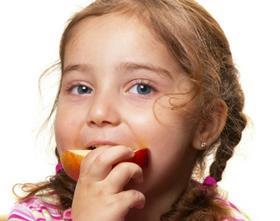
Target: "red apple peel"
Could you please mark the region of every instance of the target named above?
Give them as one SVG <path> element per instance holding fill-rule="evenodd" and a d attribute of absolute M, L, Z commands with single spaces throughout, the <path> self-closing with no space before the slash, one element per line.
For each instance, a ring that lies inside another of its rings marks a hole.
<path fill-rule="evenodd" d="M 64 152 L 63 151 L 61 158 L 61 162 L 64 170 L 66 174 L 74 180 L 77 181 L 79 177 L 80 169 L 81 162 L 83 159 L 91 150 L 68 150 Z M 146 148 L 142 148 L 134 151 L 134 157 L 124 162 L 131 162 L 135 163 L 141 167 L 143 169 L 147 167 L 148 166 L 149 154 L 149 150 Z"/>

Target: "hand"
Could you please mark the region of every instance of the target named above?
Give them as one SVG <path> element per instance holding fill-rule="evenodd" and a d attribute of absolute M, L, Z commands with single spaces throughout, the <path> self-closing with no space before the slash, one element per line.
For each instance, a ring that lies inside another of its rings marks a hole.
<path fill-rule="evenodd" d="M 81 165 L 80 174 L 75 191 L 72 207 L 72 217 L 74 221 L 123 221 L 131 208 L 143 208 L 145 203 L 145 196 L 140 192 L 136 190 L 123 190 L 126 184 L 131 180 L 137 183 L 143 182 L 143 171 L 137 164 L 129 162 L 122 162 L 133 157 L 134 152 L 130 148 L 123 146 L 116 146 L 112 147 L 104 146 L 96 149 L 86 156 Z"/>

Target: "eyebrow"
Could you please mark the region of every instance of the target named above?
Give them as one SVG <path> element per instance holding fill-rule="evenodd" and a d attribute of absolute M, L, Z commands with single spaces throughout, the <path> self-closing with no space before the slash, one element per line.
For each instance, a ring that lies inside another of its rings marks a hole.
<path fill-rule="evenodd" d="M 66 72 L 76 71 L 85 72 L 90 70 L 91 69 L 90 65 L 86 64 L 69 64 L 71 65 L 67 65 L 63 70 L 63 74 L 68 73 Z"/>
<path fill-rule="evenodd" d="M 164 76 L 166 76 L 171 79 L 173 79 L 171 74 L 167 69 L 157 66 L 154 65 L 150 63 L 145 63 L 127 62 L 123 62 L 118 65 L 117 68 L 120 72 L 125 71 L 129 71 L 127 72 L 141 70 L 146 70 L 154 72 Z M 92 65 L 84 63 L 80 63 L 82 64 L 71 64 L 66 66 L 63 70 L 63 74 L 73 71 L 78 71 L 83 72 L 92 71 L 93 68 Z"/>
<path fill-rule="evenodd" d="M 171 73 L 167 70 L 161 67 L 153 65 L 154 64 L 148 63 L 142 63 L 128 62 L 124 62 L 120 64 L 118 68 L 122 71 L 124 70 L 128 71 L 145 70 L 151 71 L 159 74 L 162 75 L 169 77 L 171 80 L 172 78 L 172 77 Z"/>

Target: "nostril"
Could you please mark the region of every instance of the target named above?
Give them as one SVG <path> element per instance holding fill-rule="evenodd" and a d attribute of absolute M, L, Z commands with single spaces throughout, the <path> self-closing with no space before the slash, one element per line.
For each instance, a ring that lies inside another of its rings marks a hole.
<path fill-rule="evenodd" d="M 97 148 L 93 146 L 92 146 L 91 146 L 86 149 L 91 150 L 93 150 Z"/>

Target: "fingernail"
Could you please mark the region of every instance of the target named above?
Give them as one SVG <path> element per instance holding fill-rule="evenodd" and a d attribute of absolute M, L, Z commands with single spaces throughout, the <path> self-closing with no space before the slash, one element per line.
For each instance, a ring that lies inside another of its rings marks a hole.
<path fill-rule="evenodd" d="M 139 204 L 134 207 L 138 209 L 143 209 L 145 207 L 145 203 L 141 203 L 143 202 L 139 203 Z"/>

